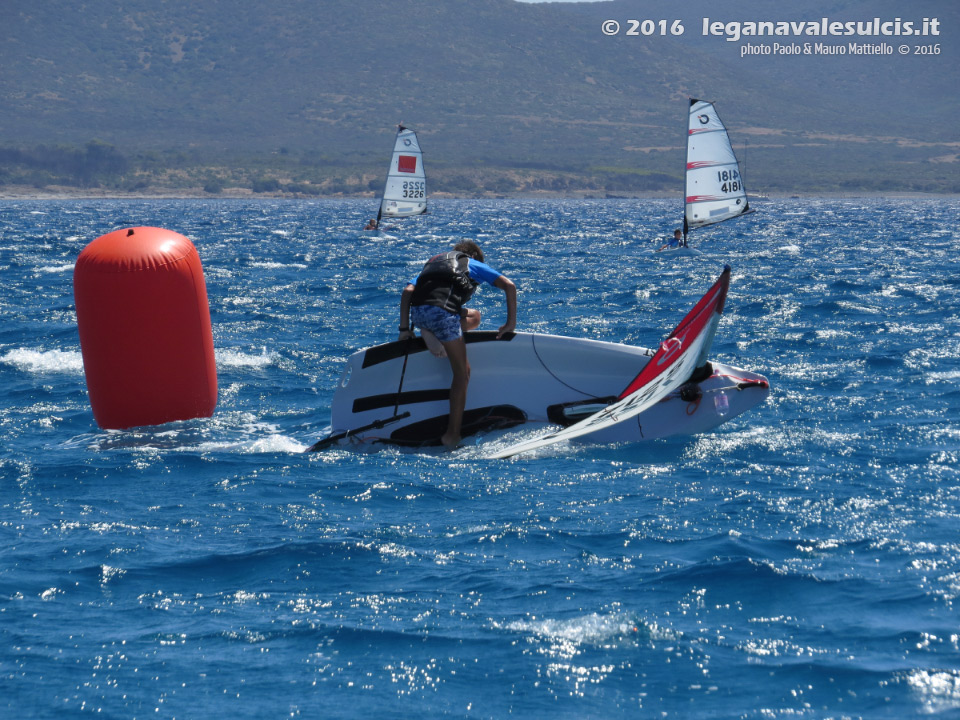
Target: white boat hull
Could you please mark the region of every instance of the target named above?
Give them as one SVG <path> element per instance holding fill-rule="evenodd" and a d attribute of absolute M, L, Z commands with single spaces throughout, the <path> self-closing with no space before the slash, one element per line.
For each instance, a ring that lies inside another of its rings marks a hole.
<path fill-rule="evenodd" d="M 611 402 L 639 372 L 653 353 L 645 348 L 574 338 L 520 332 L 498 341 L 493 332 L 473 332 L 466 335 L 471 373 L 464 419 L 464 434 L 525 424 L 570 424 Z M 333 398 L 330 437 L 320 443 L 385 443 L 405 445 L 434 445 L 446 428 L 452 375 L 448 360 L 432 356 L 420 339 L 390 343 L 355 352 L 349 359 Z M 591 442 L 632 442 L 707 431 L 761 403 L 769 395 L 769 384 L 762 375 L 714 362 L 710 373 L 697 383 L 690 383 L 634 418 L 584 437 Z M 581 409 L 563 407 L 583 402 Z"/>
<path fill-rule="evenodd" d="M 663 257 L 699 256 L 703 255 L 702 251 L 688 246 L 682 246 L 680 247 L 676 247 L 659 249 L 654 251 L 654 255 L 659 255 Z"/>

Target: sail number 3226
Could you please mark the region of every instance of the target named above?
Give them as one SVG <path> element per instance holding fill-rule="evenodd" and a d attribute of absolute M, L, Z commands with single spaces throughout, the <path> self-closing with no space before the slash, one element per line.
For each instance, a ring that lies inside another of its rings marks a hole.
<path fill-rule="evenodd" d="M 425 197 L 425 181 L 404 181 L 402 185 L 402 197 L 409 199 L 421 199 Z"/>
<path fill-rule="evenodd" d="M 741 191 L 742 187 L 740 179 L 739 172 L 735 170 L 725 170 L 717 172 L 719 182 L 721 183 L 720 190 L 725 193 L 733 193 Z"/>

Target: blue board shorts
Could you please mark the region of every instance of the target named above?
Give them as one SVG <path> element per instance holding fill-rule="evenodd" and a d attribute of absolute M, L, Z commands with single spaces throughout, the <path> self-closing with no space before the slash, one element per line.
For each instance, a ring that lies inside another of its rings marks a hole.
<path fill-rule="evenodd" d="M 413 325 L 431 332 L 442 342 L 449 342 L 462 336 L 460 317 L 441 308 L 431 305 L 420 305 L 411 307 L 411 320 Z"/>

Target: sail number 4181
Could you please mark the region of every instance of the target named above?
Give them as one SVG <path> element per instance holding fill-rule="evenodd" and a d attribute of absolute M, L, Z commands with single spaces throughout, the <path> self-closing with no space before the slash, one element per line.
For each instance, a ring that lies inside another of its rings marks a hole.
<path fill-rule="evenodd" d="M 419 199 L 425 197 L 425 181 L 404 181 L 402 184 L 402 197 L 409 199 Z"/>
<path fill-rule="evenodd" d="M 739 173 L 737 170 L 725 170 L 717 172 L 718 180 L 721 184 L 720 188 L 722 192 L 729 193 L 738 192 L 742 190 Z"/>

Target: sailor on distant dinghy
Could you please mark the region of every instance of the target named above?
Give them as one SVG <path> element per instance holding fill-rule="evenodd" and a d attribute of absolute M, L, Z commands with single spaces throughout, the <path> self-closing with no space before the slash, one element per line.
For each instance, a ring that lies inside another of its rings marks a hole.
<path fill-rule="evenodd" d="M 427 197 L 426 182 L 421 151 L 416 132 L 399 124 L 390 164 L 377 216 L 368 222 L 363 230 L 385 230 L 381 223 L 383 217 L 404 218 L 427 213 Z"/>
<path fill-rule="evenodd" d="M 751 212 L 742 177 L 742 171 L 725 126 L 720 119 L 713 103 L 691 98 L 689 102 L 686 139 L 685 184 L 683 230 L 675 232 L 675 240 L 664 245 L 655 252 L 682 255 L 699 255 L 700 253 L 688 245 L 688 235 L 692 230 L 736 218 Z"/>

